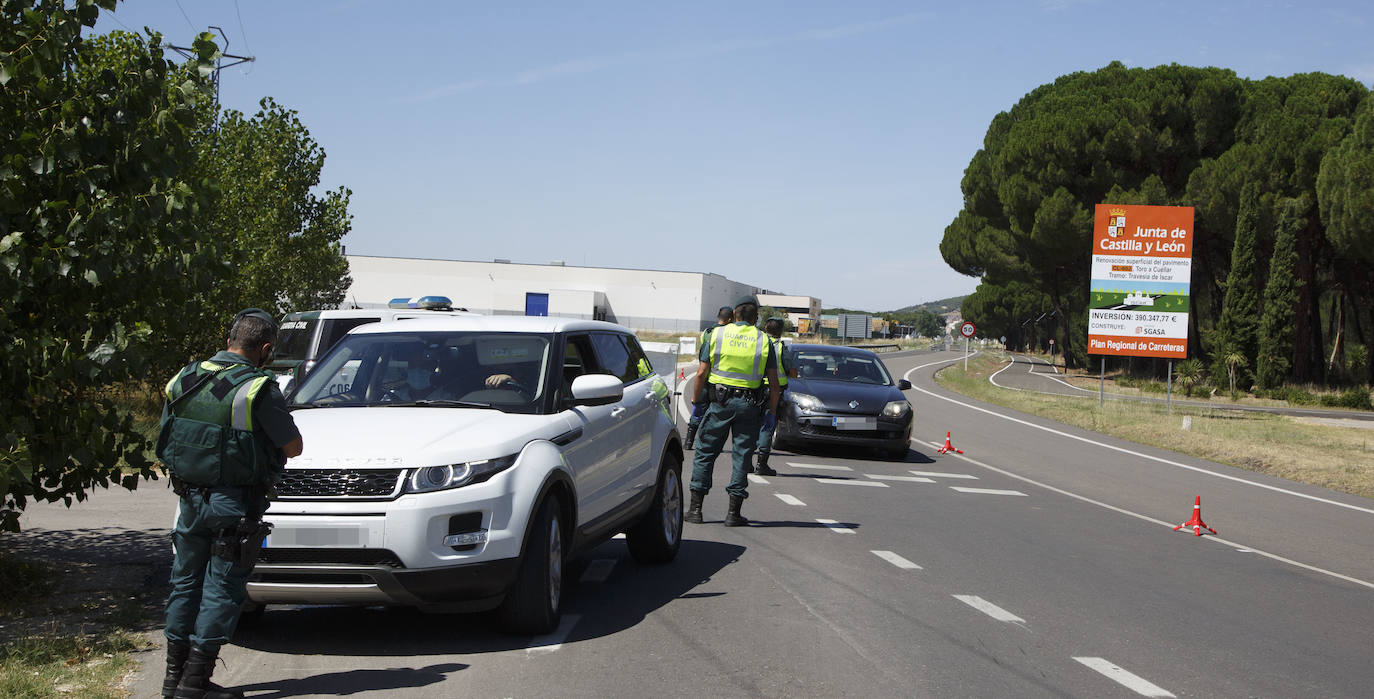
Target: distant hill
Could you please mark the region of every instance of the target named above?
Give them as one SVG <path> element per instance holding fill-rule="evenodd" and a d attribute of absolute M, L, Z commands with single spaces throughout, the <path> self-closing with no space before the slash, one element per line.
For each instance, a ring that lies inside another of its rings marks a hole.
<path fill-rule="evenodd" d="M 901 313 L 914 312 L 920 310 L 926 310 L 937 315 L 941 315 L 948 312 L 959 309 L 962 302 L 968 295 L 938 300 L 897 309 L 892 313 Z"/>
<path fill-rule="evenodd" d="M 877 312 L 865 310 L 858 310 L 839 308 L 826 308 L 822 310 L 823 314 L 830 315 L 840 313 L 846 313 L 880 315 L 911 313 L 921 310 L 926 310 L 938 316 L 959 309 L 962 302 L 968 295 L 964 295 L 910 306 L 890 311 Z"/>

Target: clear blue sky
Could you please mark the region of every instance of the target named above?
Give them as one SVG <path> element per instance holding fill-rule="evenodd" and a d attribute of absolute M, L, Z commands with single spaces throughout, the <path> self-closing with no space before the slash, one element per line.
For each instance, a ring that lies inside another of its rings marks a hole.
<path fill-rule="evenodd" d="M 353 230 L 344 241 L 350 254 L 528 262 L 715 272 L 751 285 L 820 297 L 825 305 L 884 310 L 970 292 L 978 281 L 950 271 L 937 251 L 944 229 L 962 206 L 959 182 L 991 119 L 1037 86 L 1068 72 L 1098 69 L 1113 60 L 1144 67 L 1168 63 L 1222 66 L 1250 78 L 1320 70 L 1374 81 L 1374 6 L 1367 2 L 1119 2 L 1076 0 L 1005 2 L 363 2 L 281 2 L 277 0 L 135 0 L 102 17 L 96 31 L 150 27 L 183 46 L 208 25 L 224 27 L 230 53 L 254 55 L 257 62 L 223 71 L 221 99 L 226 106 L 251 113 L 263 95 L 295 110 L 328 154 L 322 185 L 352 189 Z"/>

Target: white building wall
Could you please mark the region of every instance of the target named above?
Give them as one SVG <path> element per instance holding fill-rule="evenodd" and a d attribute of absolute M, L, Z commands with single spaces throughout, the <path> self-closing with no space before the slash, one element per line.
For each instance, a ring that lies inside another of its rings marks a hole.
<path fill-rule="evenodd" d="M 738 298 L 761 290 L 714 274 L 703 273 L 484 262 L 415 259 L 348 255 L 353 282 L 344 303 L 367 307 L 383 306 L 393 298 L 432 295 L 448 296 L 457 306 L 476 312 L 492 314 L 525 314 L 526 293 L 549 294 L 549 314 L 585 318 L 604 311 L 605 319 L 639 330 L 694 332 L 714 323 L 715 313 L 720 305 L 733 305 Z"/>

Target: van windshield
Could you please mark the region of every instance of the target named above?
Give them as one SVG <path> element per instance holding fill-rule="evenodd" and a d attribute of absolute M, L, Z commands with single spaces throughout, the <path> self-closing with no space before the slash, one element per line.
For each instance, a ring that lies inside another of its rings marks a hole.
<path fill-rule="evenodd" d="M 282 322 L 278 330 L 277 343 L 273 357 L 274 361 L 279 360 L 289 360 L 293 362 L 300 362 L 310 358 L 309 353 L 311 342 L 318 324 L 318 319 L 288 319 Z"/>

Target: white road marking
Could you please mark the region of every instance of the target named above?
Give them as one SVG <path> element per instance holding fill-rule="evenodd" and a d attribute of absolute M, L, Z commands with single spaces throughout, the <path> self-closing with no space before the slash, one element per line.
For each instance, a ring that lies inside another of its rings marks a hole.
<path fill-rule="evenodd" d="M 913 386 L 913 390 L 919 391 L 934 398 L 1059 436 L 1160 463 L 1248 485 L 1365 513 L 1374 514 L 1374 509 L 1359 506 L 1319 497 L 1210 470 L 1182 463 L 1109 444 L 1024 420 L 983 408 L 932 392 L 918 386 Z M 936 364 L 957 362 L 958 358 L 913 367 L 904 374 L 904 378 L 909 379 L 911 374 L 918 369 Z"/>
<path fill-rule="evenodd" d="M 820 470 L 847 471 L 854 471 L 851 467 L 846 466 L 817 464 L 812 464 L 793 462 L 787 462 L 787 465 L 797 468 Z"/>
<path fill-rule="evenodd" d="M 878 474 L 865 474 L 866 477 L 877 480 L 906 482 L 923 483 L 934 483 L 937 482 L 930 478 L 915 476 L 905 476 Z"/>
<path fill-rule="evenodd" d="M 613 536 L 613 539 L 618 539 L 623 540 L 626 536 L 624 532 L 622 532 Z"/>
<path fill-rule="evenodd" d="M 564 614 L 558 628 L 549 634 L 532 638 L 530 644 L 527 648 L 527 654 L 546 653 L 559 650 L 579 620 L 581 615 L 569 614 Z"/>
<path fill-rule="evenodd" d="M 768 485 L 770 482 L 763 477 L 755 474 L 748 474 L 748 480 L 752 483 L 760 485 Z"/>
<path fill-rule="evenodd" d="M 1172 698 L 1176 695 L 1100 657 L 1074 657 L 1073 659 L 1096 671 L 1142 696 L 1164 698 Z"/>
<path fill-rule="evenodd" d="M 1004 495 L 1013 496 L 1028 496 L 1023 492 L 1012 490 L 974 488 L 951 486 L 949 487 L 954 490 L 962 493 L 977 494 Z"/>
<path fill-rule="evenodd" d="M 597 559 L 590 562 L 580 579 L 581 583 L 604 582 L 609 576 L 617 562 L 617 559 Z"/>
<path fill-rule="evenodd" d="M 799 506 L 805 506 L 805 503 L 792 495 L 780 493 L 775 493 L 775 496 L 788 505 Z"/>
<path fill-rule="evenodd" d="M 931 472 L 912 470 L 908 473 L 918 476 L 933 478 L 941 478 L 970 479 L 977 480 L 979 477 L 969 474 L 950 473 L 940 472 Z"/>
<path fill-rule="evenodd" d="M 855 534 L 854 530 L 840 525 L 840 524 L 837 520 L 817 518 L 815 521 L 824 525 L 832 531 L 838 534 Z"/>
<path fill-rule="evenodd" d="M 910 570 L 922 570 L 921 566 L 891 551 L 876 550 L 872 550 L 871 553 L 899 568 Z"/>
<path fill-rule="evenodd" d="M 972 409 L 1066 437 L 1197 472 L 1352 509 L 1374 513 L 1370 510 L 1242 479 L 1136 452 L 1037 425 L 939 395 L 914 385 L 912 390 L 917 390 L 930 396 Z M 1069 497 L 1119 513 L 1172 529 L 1175 524 L 1121 508 L 993 466 L 964 455 L 956 454 L 952 456 L 988 470 Z M 1374 582 L 1364 580 L 1287 558 L 1259 549 L 1248 547 L 1219 536 L 1206 536 L 1203 540 L 1230 546 L 1247 548 L 1252 552 L 1276 561 L 1373 589 Z M 958 358 L 920 365 L 905 372 L 903 378 L 909 379 L 913 371 L 937 364 L 958 362 Z"/>
<path fill-rule="evenodd" d="M 871 481 L 838 479 L 834 478 L 816 478 L 813 482 L 822 483 L 874 487 L 889 487 L 886 483 Z"/>
<path fill-rule="evenodd" d="M 971 595 L 952 595 L 957 599 L 999 621 L 1018 623 L 1025 623 L 1025 620 L 977 596 Z"/>

